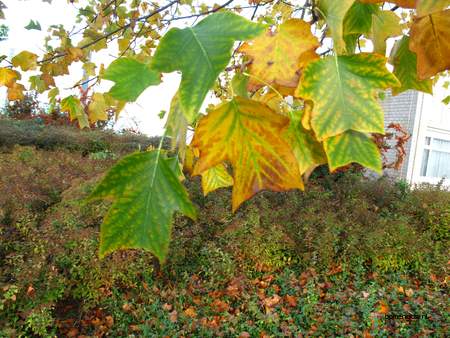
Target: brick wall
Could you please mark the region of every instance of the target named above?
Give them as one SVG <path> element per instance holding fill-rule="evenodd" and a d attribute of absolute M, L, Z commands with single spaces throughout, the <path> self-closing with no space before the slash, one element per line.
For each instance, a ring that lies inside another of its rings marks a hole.
<path fill-rule="evenodd" d="M 409 90 L 393 97 L 390 92 L 386 92 L 385 99 L 380 102 L 385 112 L 385 126 L 386 126 L 393 122 L 402 124 L 400 125 L 412 135 L 414 126 L 414 120 L 417 108 L 418 92 Z M 385 171 L 385 174 L 393 177 L 406 178 L 407 172 L 407 166 L 410 154 L 411 140 L 410 138 L 406 146 L 407 157 L 405 159 L 399 171 L 390 169 Z M 395 151 L 389 151 L 386 155 L 389 162 L 393 160 L 395 155 Z"/>

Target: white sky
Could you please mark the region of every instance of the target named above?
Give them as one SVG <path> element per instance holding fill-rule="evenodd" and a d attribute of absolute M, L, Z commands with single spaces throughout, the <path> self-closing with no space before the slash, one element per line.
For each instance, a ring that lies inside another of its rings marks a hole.
<path fill-rule="evenodd" d="M 66 0 L 53 0 L 51 4 L 37 0 L 2 0 L 8 8 L 4 10 L 6 19 L 0 22 L 9 26 L 9 39 L 0 43 L 0 55 L 4 54 L 10 57 L 24 50 L 42 54 L 41 48 L 49 26 L 55 24 L 62 24 L 69 31 L 76 23 L 77 7 L 68 4 Z M 163 74 L 163 83 L 158 86 L 149 87 L 139 98 L 136 103 L 128 104 L 122 113 L 116 127 L 119 128 L 128 126 L 133 127 L 137 126 L 143 133 L 150 135 L 161 135 L 165 123 L 157 116 L 161 110 L 169 110 L 170 102 L 177 89 L 181 77 L 178 73 Z M 435 98 L 430 97 L 427 101 L 427 109 L 434 112 L 439 111 L 443 114 L 450 114 L 449 108 L 439 102 L 449 93 L 440 86 L 435 86 Z M 82 75 L 80 62 L 71 66 L 71 75 L 56 78 L 56 84 L 60 89 L 71 87 Z M 115 41 L 108 50 L 95 54 L 92 60 L 97 63 L 104 63 L 106 67 L 114 58 L 110 56 L 117 49 Z M 42 27 L 42 31 L 32 30 L 27 30 L 23 28 L 29 23 L 30 19 L 38 21 Z M 95 88 L 96 91 L 106 92 L 112 83 L 104 80 L 99 88 Z M 0 88 L 0 103 L 5 97 L 5 88 Z M 62 91 L 62 96 L 78 93 L 75 91 Z M 212 5 L 217 1 L 203 1 Z M 446 119 L 449 124 L 446 128 L 450 129 L 450 119 Z M 167 3 L 167 1 L 158 1 L 162 3 Z M 33 71 L 28 73 L 33 76 Z M 182 24 L 181 20 L 178 24 Z"/>

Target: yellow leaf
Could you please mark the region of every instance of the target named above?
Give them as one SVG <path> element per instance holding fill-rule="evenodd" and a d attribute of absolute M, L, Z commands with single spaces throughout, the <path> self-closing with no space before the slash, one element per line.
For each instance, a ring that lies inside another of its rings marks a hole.
<path fill-rule="evenodd" d="M 446 8 L 450 6 L 450 1 L 448 0 L 416 0 L 417 2 L 416 9 L 417 7 L 417 15 L 420 17 L 444 10 Z"/>
<path fill-rule="evenodd" d="M 417 72 L 419 80 L 424 80 L 431 77 L 440 72 L 450 68 L 450 9 L 444 11 L 435 13 L 415 20 L 411 28 L 411 34 L 409 49 L 417 54 Z"/>
<path fill-rule="evenodd" d="M 13 70 L 6 68 L 0 68 L 0 86 L 3 86 L 10 87 L 14 84 L 17 79 L 20 79 L 20 74 L 17 72 Z"/>
<path fill-rule="evenodd" d="M 386 2 L 389 2 L 394 3 L 399 6 L 401 7 L 408 8 L 415 8 L 416 2 L 416 0 L 390 0 Z M 358 0 L 363 3 L 367 3 L 374 4 L 383 2 L 383 0 Z M 429 0 L 425 0 L 427 1 Z"/>
<path fill-rule="evenodd" d="M 249 42 L 243 44 L 239 50 L 250 58 L 252 62 L 249 69 L 251 76 L 249 81 L 248 88 L 253 91 L 267 84 L 275 84 L 288 87 L 296 87 L 299 79 L 299 67 L 305 67 L 310 60 L 316 58 L 315 50 L 319 45 L 318 39 L 311 34 L 311 25 L 300 19 L 290 19 L 278 27 L 277 31 L 273 32 L 269 30 L 264 34 Z"/>
<path fill-rule="evenodd" d="M 202 181 L 202 185 L 203 193 L 205 196 L 211 192 L 220 188 L 228 187 L 233 185 L 233 179 L 228 172 L 224 164 L 222 163 L 205 171 L 201 173 Z"/>
<path fill-rule="evenodd" d="M 232 165 L 234 182 L 232 198 L 232 206 L 233 212 L 245 201 L 261 190 L 266 189 L 277 191 L 283 191 L 296 188 L 303 189 L 303 183 L 300 176 L 296 159 L 288 143 L 280 137 L 290 123 L 288 118 L 276 113 L 262 103 L 252 100 L 237 97 L 232 100 L 222 104 L 199 121 L 191 146 L 199 149 L 200 157 L 195 166 L 193 175 L 198 175 L 211 168 L 225 161 L 229 161 Z"/>
<path fill-rule="evenodd" d="M 71 61 L 78 61 L 82 59 L 84 55 L 83 51 L 81 48 L 73 47 L 69 47 L 67 51 L 67 55 Z"/>
<path fill-rule="evenodd" d="M 32 70 L 36 69 L 37 65 L 37 59 L 39 57 L 35 54 L 27 51 L 23 51 L 14 57 L 13 57 L 11 61 L 14 67 L 19 67 L 24 71 Z"/>
<path fill-rule="evenodd" d="M 394 12 L 390 11 L 380 11 L 372 15 L 372 21 L 371 34 L 370 38 L 372 39 L 374 46 L 374 52 L 379 53 L 384 55 L 386 50 L 386 40 L 390 37 L 397 36 L 402 34 L 402 30 L 400 24 L 400 19 Z"/>
<path fill-rule="evenodd" d="M 104 121 L 108 120 L 107 109 L 108 107 L 105 101 L 104 95 L 101 93 L 95 93 L 92 95 L 92 99 L 88 107 L 89 117 L 90 123 L 94 123 L 100 120 Z"/>
<path fill-rule="evenodd" d="M 22 100 L 24 97 L 23 90 L 24 92 L 25 88 L 22 84 L 14 83 L 8 88 L 7 94 L 8 98 L 9 101 Z"/>

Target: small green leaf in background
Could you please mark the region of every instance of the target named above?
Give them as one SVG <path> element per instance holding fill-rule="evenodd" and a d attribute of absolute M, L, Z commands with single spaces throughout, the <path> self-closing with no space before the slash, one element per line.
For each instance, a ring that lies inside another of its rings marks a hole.
<path fill-rule="evenodd" d="M 338 1 L 334 0 L 320 0 L 317 7 L 321 15 L 327 23 L 332 37 L 334 42 L 334 48 L 337 54 L 342 54 L 345 50 L 345 43 L 343 37 L 344 32 L 343 29 L 343 24 L 346 13 L 350 9 L 353 4 L 355 0 L 342 0 Z"/>
<path fill-rule="evenodd" d="M 397 95 L 409 89 L 413 89 L 427 93 L 432 94 L 432 80 L 430 79 L 420 81 L 417 76 L 417 55 L 409 50 L 409 43 L 410 39 L 408 36 L 404 36 L 401 40 L 397 41 L 394 46 L 391 53 L 390 62 L 394 67 L 394 75 L 398 78 L 401 83 L 401 87 L 393 88 L 393 94 Z"/>
<path fill-rule="evenodd" d="M 252 38 L 262 33 L 266 29 L 264 25 L 254 23 L 240 16 L 230 12 L 219 12 L 208 16 L 195 26 L 183 29 L 173 28 L 161 39 L 152 61 L 152 68 L 162 72 L 168 73 L 178 70 L 182 72 L 182 78 L 179 90 L 181 108 L 189 124 L 195 120 L 205 98 L 208 92 L 213 86 L 218 76 L 226 67 L 231 57 L 231 50 L 236 40 L 244 40 Z"/>
<path fill-rule="evenodd" d="M 71 121 L 78 120 L 79 125 L 81 129 L 85 127 L 89 127 L 88 117 L 84 110 L 83 106 L 78 98 L 72 95 L 65 98 L 61 101 L 61 111 L 68 113 Z"/>
<path fill-rule="evenodd" d="M 123 249 L 145 249 L 154 254 L 162 263 L 165 259 L 168 252 L 171 233 L 173 213 L 179 211 L 192 219 L 196 219 L 196 211 L 177 175 L 171 168 L 172 163 L 157 150 L 148 152 L 138 153 L 127 156 L 117 163 L 108 173 L 90 196 L 88 200 L 101 199 L 108 199 L 114 201 L 101 227 L 100 240 L 100 258 L 116 250 Z"/>
<path fill-rule="evenodd" d="M 30 21 L 24 28 L 28 30 L 39 30 L 40 32 L 41 28 L 40 23 L 38 21 L 30 20 Z"/>
<path fill-rule="evenodd" d="M 324 148 L 327 155 L 330 169 L 332 171 L 340 167 L 342 167 L 351 163 L 358 163 L 381 174 L 382 170 L 382 162 L 379 150 L 376 144 L 372 141 L 370 137 L 363 133 L 352 131 L 348 131 L 344 133 L 330 138 L 324 141 Z"/>
<path fill-rule="evenodd" d="M 114 99 L 131 102 L 134 102 L 146 88 L 152 85 L 157 85 L 161 83 L 160 73 L 154 70 L 148 65 L 131 58 L 119 58 L 111 63 L 103 75 L 103 78 L 107 80 L 114 81 L 115 85 L 111 89 L 109 93 Z"/>

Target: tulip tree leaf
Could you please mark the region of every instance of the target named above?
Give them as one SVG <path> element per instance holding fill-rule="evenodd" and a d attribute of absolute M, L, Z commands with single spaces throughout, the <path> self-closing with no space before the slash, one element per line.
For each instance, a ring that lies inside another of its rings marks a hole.
<path fill-rule="evenodd" d="M 334 42 L 334 48 L 339 55 L 345 51 L 345 43 L 343 37 L 344 32 L 343 29 L 343 24 L 345 16 L 347 12 L 353 4 L 355 0 L 343 0 L 339 1 L 333 0 L 320 0 L 318 3 L 318 9 L 320 13 L 325 20 L 329 28 L 332 37 Z"/>
<path fill-rule="evenodd" d="M 61 111 L 68 113 L 71 121 L 76 120 L 78 121 L 80 128 L 89 127 L 88 118 L 86 114 L 83 106 L 78 98 L 72 95 L 65 98 L 61 101 Z"/>
<path fill-rule="evenodd" d="M 168 253 L 172 225 L 173 213 L 178 211 L 192 219 L 196 219 L 196 210 L 189 199 L 188 194 L 171 167 L 173 163 L 162 155 L 157 149 L 149 152 L 137 153 L 126 156 L 113 167 L 90 195 L 89 200 L 102 199 L 112 200 L 113 203 L 101 226 L 100 241 L 100 258 L 116 250 L 123 249 L 142 249 L 150 251 L 163 263 Z"/>
<path fill-rule="evenodd" d="M 249 90 L 255 90 L 267 84 L 275 84 L 290 87 L 296 87 L 299 79 L 298 70 L 300 69 L 299 60 L 303 60 L 304 66 L 306 66 L 308 60 L 315 59 L 319 57 L 314 51 L 319 47 L 319 43 L 317 39 L 311 32 L 311 25 L 300 19 L 291 19 L 278 26 L 275 32 L 270 29 L 264 34 L 251 41 L 245 43 L 240 47 L 239 51 L 243 53 L 252 61 L 249 67 L 249 73 L 252 75 L 249 80 Z"/>
<path fill-rule="evenodd" d="M 233 185 L 233 179 L 228 172 L 224 164 L 223 163 L 204 171 L 201 175 L 201 180 L 203 192 L 205 196 L 211 192 L 220 188 L 228 187 Z"/>
<path fill-rule="evenodd" d="M 208 16 L 195 26 L 182 29 L 172 28 L 160 41 L 152 61 L 152 67 L 159 71 L 167 73 L 178 70 L 182 72 L 182 78 L 179 90 L 181 108 L 188 122 L 192 123 L 195 119 L 208 92 L 213 86 L 219 74 L 225 69 L 231 57 L 231 50 L 235 41 L 253 38 L 264 31 L 265 26 L 250 21 L 238 15 L 228 12 L 219 12 Z"/>
<path fill-rule="evenodd" d="M 397 41 L 391 53 L 390 63 L 394 66 L 394 74 L 399 80 L 402 86 L 393 89 L 393 94 L 396 95 L 407 90 L 412 89 L 432 94 L 432 79 L 422 80 L 417 79 L 417 58 L 415 54 L 409 50 L 409 43 L 410 39 L 408 36 L 404 36 L 401 40 Z"/>
<path fill-rule="evenodd" d="M 146 88 L 152 85 L 157 85 L 161 83 L 160 73 L 154 70 L 148 65 L 131 58 L 119 58 L 111 63 L 103 75 L 103 78 L 115 82 L 115 84 L 111 89 L 109 93 L 112 97 L 118 100 L 130 102 L 134 102 Z"/>
<path fill-rule="evenodd" d="M 331 56 L 311 63 L 305 69 L 299 86 L 296 91 L 296 95 L 306 100 L 311 100 L 314 104 L 310 119 L 310 123 L 319 141 L 349 130 L 371 133 L 384 133 L 384 113 L 377 100 L 377 94 L 378 90 L 399 86 L 399 82 L 386 68 L 386 58 L 379 55 L 362 53 L 357 55 L 347 56 Z"/>
<path fill-rule="evenodd" d="M 423 80 L 429 78 L 442 71 L 450 69 L 450 9 L 444 11 L 435 13 L 415 20 L 410 31 L 410 42 L 409 46 L 410 50 L 417 54 L 417 65 L 418 79 Z"/>
<path fill-rule="evenodd" d="M 30 20 L 30 21 L 24 28 L 28 30 L 39 30 L 39 31 L 41 30 L 41 26 L 39 22 L 38 21 Z"/>
<path fill-rule="evenodd" d="M 353 131 L 348 131 L 324 140 L 324 148 L 327 155 L 330 169 L 332 171 L 351 163 L 358 163 L 378 173 L 382 173 L 382 164 L 380 152 L 376 144 L 366 134 Z"/>
<path fill-rule="evenodd" d="M 222 104 L 201 119 L 196 129 L 191 146 L 199 149 L 200 155 L 194 169 L 193 175 L 200 175 L 205 171 L 225 161 L 229 161 L 233 168 L 233 175 L 234 183 L 232 197 L 232 206 L 233 212 L 245 201 L 261 190 L 266 189 L 277 191 L 281 191 L 298 188 L 303 190 L 303 183 L 300 177 L 297 161 L 287 142 L 281 136 L 288 126 L 289 119 L 273 111 L 265 105 L 253 100 L 236 97 L 230 101 Z"/>

